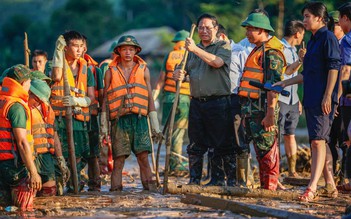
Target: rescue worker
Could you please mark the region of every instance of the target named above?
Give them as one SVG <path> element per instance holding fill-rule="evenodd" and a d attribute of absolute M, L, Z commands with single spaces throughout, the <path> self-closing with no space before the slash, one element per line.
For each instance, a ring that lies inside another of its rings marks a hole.
<path fill-rule="evenodd" d="M 117 55 L 114 51 L 115 46 L 116 48 L 117 42 L 118 41 L 114 41 L 111 45 L 108 51 L 108 52 L 112 54 L 111 55 L 110 57 L 104 60 L 99 64 L 99 68 L 100 68 L 103 74 L 103 76 L 108 69 L 109 67 L 109 65 L 111 62 Z"/>
<path fill-rule="evenodd" d="M 112 128 L 111 135 L 114 164 L 113 171 L 111 177 L 111 187 L 110 191 L 121 191 L 123 187 L 122 182 L 122 172 L 125 160 L 132 152 L 136 155 L 140 170 L 140 177 L 144 190 L 151 190 L 155 189 L 156 184 L 152 177 L 148 156 L 152 149 L 148 128 L 147 116 L 149 116 L 152 128 L 153 135 L 157 137 L 162 137 L 159 127 L 158 121 L 151 90 L 150 79 L 150 73 L 144 60 L 137 56 L 142 48 L 134 37 L 129 35 L 125 35 L 120 38 L 114 50 L 118 55 L 110 64 L 104 80 L 105 82 L 104 94 L 101 117 L 101 135 L 107 137 L 107 129 L 106 104 L 108 104 L 109 110 L 109 118 Z"/>
<path fill-rule="evenodd" d="M 98 63 L 90 56 L 86 53 L 87 51 L 87 38 L 84 42 L 85 47 L 83 57 L 87 62 L 88 67 L 94 75 L 94 79 L 95 83 L 94 90 L 95 100 L 89 105 L 91 117 L 88 125 L 89 135 L 90 157 L 88 160 L 88 175 L 89 179 L 88 184 L 88 191 L 101 191 L 101 182 L 99 162 L 100 153 L 99 138 L 99 133 L 98 116 L 100 108 L 99 100 L 102 100 L 103 90 L 103 78 L 101 70 L 97 67 Z"/>
<path fill-rule="evenodd" d="M 80 185 L 79 191 L 84 188 L 84 182 L 80 180 L 80 172 L 85 166 L 90 156 L 88 129 L 88 123 L 90 119 L 89 106 L 95 100 L 94 91 L 94 77 L 91 71 L 87 66 L 87 62 L 82 57 L 84 49 L 84 39 L 83 35 L 75 31 L 69 31 L 60 36 L 57 41 L 54 53 L 53 63 L 52 78 L 55 83 L 52 86 L 52 93 L 50 99 L 51 105 L 55 113 L 55 126 L 58 132 L 62 146 L 63 157 L 68 158 L 68 143 L 65 116 L 66 112 L 65 110 L 67 106 L 71 106 L 73 109 L 73 132 L 78 178 Z M 68 81 L 70 88 L 70 96 L 64 96 L 64 89 L 63 74 L 67 74 Z M 63 65 L 65 65 L 66 72 L 63 72 Z M 72 191 L 71 187 L 68 191 Z"/>
<path fill-rule="evenodd" d="M 28 105 L 31 111 L 32 119 L 32 130 L 34 141 L 34 151 L 36 156 L 35 160 L 35 164 L 38 171 L 42 179 L 43 186 L 41 191 L 36 195 L 41 196 L 52 196 L 56 195 L 55 171 L 53 155 L 55 154 L 54 145 L 54 125 L 55 115 L 53 111 L 49 105 L 49 99 L 51 91 L 50 87 L 43 81 L 38 79 L 33 79 L 31 83 L 29 95 Z"/>
<path fill-rule="evenodd" d="M 259 164 L 259 171 L 261 188 L 272 190 L 276 190 L 278 184 L 279 170 L 278 135 L 277 134 L 277 117 L 278 113 L 277 102 L 278 98 L 276 93 L 270 92 L 264 92 L 257 88 L 248 84 L 252 80 L 264 83 L 268 82 L 273 83 L 281 80 L 282 74 L 286 64 L 283 52 L 283 44 L 275 37 L 269 38 L 269 31 L 275 32 L 270 24 L 268 16 L 261 12 L 251 13 L 240 25 L 246 28 L 246 35 L 250 43 L 254 43 L 256 46 L 251 52 L 247 59 L 241 79 L 238 91 L 238 95 L 241 97 L 242 109 L 242 120 L 241 122 L 245 132 L 245 144 L 249 145 L 249 143 L 252 139 Z"/>
<path fill-rule="evenodd" d="M 4 78 L 0 95 L 0 156 L 0 181 L 7 191 L 11 191 L 12 200 L 12 204 L 24 210 L 33 208 L 33 199 L 37 191 L 40 191 L 42 187 L 42 182 L 34 163 L 33 138 L 31 130 L 31 114 L 28 105 L 28 93 L 30 86 L 30 69 L 23 65 L 16 65 L 11 67 Z"/>
<path fill-rule="evenodd" d="M 179 68 L 176 69 L 172 77 L 176 80 L 183 81 L 185 74 L 189 74 L 191 91 L 192 98 L 190 102 L 189 117 L 189 126 L 188 131 L 190 142 L 187 148 L 187 152 L 189 157 L 189 163 L 190 177 L 189 184 L 194 184 L 199 185 L 202 177 L 203 161 L 203 156 L 210 147 L 214 149 L 213 156 L 211 159 L 211 181 L 206 185 L 214 185 L 221 186 L 225 185 L 223 165 L 229 166 L 228 161 L 234 159 L 226 159 L 226 157 L 234 157 L 233 139 L 234 139 L 230 105 L 230 85 L 229 68 L 231 60 L 231 52 L 229 42 L 220 40 L 216 37 L 218 30 L 218 22 L 215 16 L 208 14 L 203 14 L 197 19 L 198 35 L 202 41 L 198 44 L 195 44 L 194 40 L 190 38 L 186 39 L 185 47 L 189 52 L 184 72 Z"/>
<path fill-rule="evenodd" d="M 45 74 L 47 73 L 46 70 L 46 65 L 48 61 L 48 57 L 47 52 L 46 52 L 42 50 L 34 50 L 34 52 L 32 54 L 32 61 L 31 59 L 32 65 L 32 70 L 36 70 L 41 72 Z"/>
<path fill-rule="evenodd" d="M 159 77 L 154 90 L 153 91 L 153 96 L 154 102 L 158 97 L 162 89 L 163 90 L 162 125 L 166 125 L 167 121 L 172 109 L 176 91 L 176 83 L 173 78 L 173 72 L 176 66 L 180 64 L 183 59 L 185 51 L 185 39 L 189 36 L 189 32 L 182 30 L 176 33 L 172 41 L 175 44 L 172 51 L 165 57 Z M 190 102 L 190 91 L 189 82 L 183 82 L 180 89 L 179 102 L 176 113 L 173 130 L 172 143 L 171 152 L 182 156 L 183 139 L 188 126 L 188 118 Z M 187 171 L 178 156 L 171 154 L 169 168 L 170 173 L 177 176 L 183 176 Z"/>

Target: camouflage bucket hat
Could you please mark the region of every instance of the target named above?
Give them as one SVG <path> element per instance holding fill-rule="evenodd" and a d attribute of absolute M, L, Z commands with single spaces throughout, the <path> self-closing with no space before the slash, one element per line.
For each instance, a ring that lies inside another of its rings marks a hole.
<path fill-rule="evenodd" d="M 51 90 L 50 88 L 45 81 L 37 79 L 33 79 L 31 82 L 30 91 L 43 102 L 47 104 L 49 104 L 49 99 L 51 94 Z"/>
<path fill-rule="evenodd" d="M 188 31 L 182 30 L 180 31 L 178 31 L 175 35 L 172 41 L 173 42 L 183 41 L 190 35 Z"/>
<path fill-rule="evenodd" d="M 270 23 L 269 19 L 265 14 L 261 13 L 252 13 L 242 22 L 241 26 L 244 27 L 250 26 L 267 30 L 273 32 L 274 32 L 274 30 Z"/>
<path fill-rule="evenodd" d="M 114 49 L 114 52 L 117 54 L 119 54 L 117 48 L 121 46 L 133 46 L 137 47 L 137 53 L 135 54 L 138 54 L 142 49 L 138 42 L 137 42 L 136 38 L 130 35 L 124 35 L 126 36 L 122 36 L 118 41 L 117 44 Z"/>
<path fill-rule="evenodd" d="M 37 79 L 46 81 L 46 83 L 50 83 L 52 80 L 52 79 L 48 77 L 43 73 L 39 71 L 32 71 L 30 77 L 32 80 Z"/>
<path fill-rule="evenodd" d="M 31 71 L 27 66 L 21 64 L 17 64 L 17 65 L 12 66 L 7 73 L 7 75 L 6 76 L 11 78 L 15 80 L 20 84 L 30 79 L 30 75 Z"/>
<path fill-rule="evenodd" d="M 329 12 L 329 14 L 333 19 L 335 23 L 338 23 L 339 22 L 339 18 L 340 12 L 338 11 L 333 11 Z"/>

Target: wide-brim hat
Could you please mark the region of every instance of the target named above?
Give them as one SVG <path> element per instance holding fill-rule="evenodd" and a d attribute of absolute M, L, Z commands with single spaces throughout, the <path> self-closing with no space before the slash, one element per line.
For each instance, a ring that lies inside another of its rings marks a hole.
<path fill-rule="evenodd" d="M 250 26 L 267 30 L 273 32 L 274 32 L 274 30 L 270 23 L 270 21 L 268 17 L 265 14 L 261 13 L 252 13 L 242 22 L 241 26 L 244 27 Z"/>
<path fill-rule="evenodd" d="M 127 35 L 120 37 L 117 44 L 114 49 L 114 52 L 117 54 L 119 54 L 118 49 L 118 47 L 123 46 L 134 46 L 138 49 L 137 50 L 136 54 L 138 54 L 142 49 L 135 37 L 130 35 Z"/>
<path fill-rule="evenodd" d="M 30 75 L 31 80 L 37 79 L 47 81 L 45 82 L 49 83 L 53 80 L 51 78 L 47 76 L 43 73 L 39 71 L 35 70 L 36 71 L 32 71 Z"/>
<path fill-rule="evenodd" d="M 180 30 L 182 31 L 178 31 L 175 35 L 172 41 L 172 42 L 185 41 L 186 38 L 189 37 L 190 32 L 189 34 L 189 32 L 185 30 Z"/>
<path fill-rule="evenodd" d="M 50 104 L 50 103 L 49 99 L 51 94 L 51 90 L 50 88 L 45 81 L 37 79 L 33 79 L 31 82 L 30 91 L 43 102 L 46 104 Z"/>
<path fill-rule="evenodd" d="M 6 76 L 11 78 L 15 80 L 21 84 L 22 83 L 30 79 L 30 75 L 31 71 L 28 67 L 22 64 L 19 64 L 12 66 L 8 71 L 6 75 Z"/>

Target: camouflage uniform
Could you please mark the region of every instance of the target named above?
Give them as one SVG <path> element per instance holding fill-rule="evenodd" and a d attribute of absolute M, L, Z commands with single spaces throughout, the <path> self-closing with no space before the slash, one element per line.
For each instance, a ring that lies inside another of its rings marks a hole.
<path fill-rule="evenodd" d="M 242 126 L 244 127 L 245 137 L 245 144 L 249 145 L 250 141 L 253 141 L 254 146 L 260 166 L 260 176 L 261 186 L 264 188 L 270 188 L 270 181 L 262 180 L 266 177 L 278 179 L 279 173 L 279 167 L 278 140 L 278 134 L 277 130 L 269 132 L 265 131 L 264 126 L 260 124 L 265 116 L 264 108 L 263 104 L 266 98 L 266 94 L 262 94 L 258 100 L 241 97 L 242 107 L 241 111 L 242 117 Z M 273 50 L 266 51 L 266 64 L 267 68 L 266 73 L 272 77 L 268 79 L 272 84 L 281 80 L 285 59 L 279 53 Z M 260 161 L 270 160 L 270 165 L 278 166 L 278 168 L 274 168 L 271 173 L 266 173 L 270 171 L 262 171 L 264 168 L 265 170 L 272 169 L 271 167 L 265 166 L 265 162 L 260 162 Z M 279 110 L 277 105 L 275 109 L 275 127 L 277 125 Z"/>

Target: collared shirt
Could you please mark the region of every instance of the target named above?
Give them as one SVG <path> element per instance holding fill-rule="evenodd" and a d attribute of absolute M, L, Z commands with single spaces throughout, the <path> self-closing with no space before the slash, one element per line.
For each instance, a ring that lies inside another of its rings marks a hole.
<path fill-rule="evenodd" d="M 342 65 L 351 65 L 351 32 L 349 32 L 343 37 L 340 45 L 341 55 Z M 341 97 L 340 104 L 342 106 L 351 106 L 351 99 L 345 98 L 346 97 Z M 349 79 L 351 79 L 350 77 Z"/>
<path fill-rule="evenodd" d="M 231 51 L 229 42 L 218 40 L 216 40 L 206 47 L 204 47 L 200 42 L 197 46 L 207 52 L 215 55 L 219 57 L 224 61 L 224 65 L 219 68 L 215 68 L 209 65 L 200 58 L 194 54 L 195 53 L 190 52 L 187 60 L 186 68 L 185 68 L 190 77 L 190 82 L 191 96 L 198 98 L 199 97 L 217 96 L 226 95 L 230 95 L 230 87 L 229 68 L 231 61 Z"/>
<path fill-rule="evenodd" d="M 284 37 L 281 41 L 284 46 L 284 55 L 288 66 L 295 62 L 299 59 L 297 52 L 297 50 L 295 46 L 291 46 L 286 40 Z M 284 97 L 286 96 L 279 95 L 279 101 L 283 102 L 283 103 L 292 105 L 296 104 L 299 100 L 298 93 L 297 95 L 298 85 L 296 84 L 289 86 L 284 89 L 285 90 L 290 92 L 290 96 L 288 97 Z M 283 80 L 286 80 L 296 76 L 298 73 L 297 71 L 290 75 L 283 74 Z"/>
<path fill-rule="evenodd" d="M 326 89 L 328 77 L 329 70 L 339 70 L 340 64 L 340 50 L 337 38 L 335 36 L 333 33 L 327 30 L 327 27 L 324 26 L 317 31 L 315 35 L 311 35 L 311 38 L 307 45 L 307 52 L 304 58 L 303 67 L 304 68 L 302 72 L 303 76 L 304 86 L 304 95 L 303 104 L 305 108 L 315 107 L 320 106 Z M 337 82 L 334 87 L 332 95 L 332 100 L 335 104 L 338 102 L 337 98 L 338 82 Z"/>
<path fill-rule="evenodd" d="M 233 44 L 232 46 L 231 44 L 232 51 L 230 69 L 231 90 L 231 91 L 234 95 L 238 93 L 238 89 L 242 75 L 243 71 L 244 71 L 245 63 L 250 52 L 247 48 L 244 47 L 239 44 Z"/>

